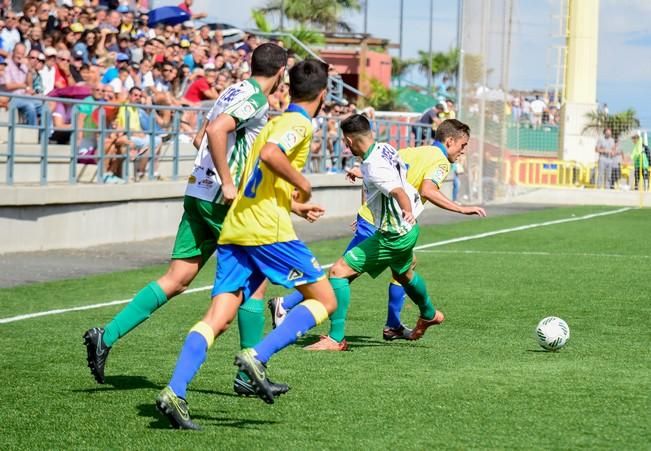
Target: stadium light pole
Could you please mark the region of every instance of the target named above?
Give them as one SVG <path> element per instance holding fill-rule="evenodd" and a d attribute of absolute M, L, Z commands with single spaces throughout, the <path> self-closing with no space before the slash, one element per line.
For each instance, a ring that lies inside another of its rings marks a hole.
<path fill-rule="evenodd" d="M 367 34 L 368 26 L 368 4 L 369 0 L 364 0 L 364 25 L 363 29 L 364 34 Z"/>
<path fill-rule="evenodd" d="M 284 0 L 281 0 L 280 3 L 280 24 L 279 24 L 281 32 L 282 31 L 284 31 Z"/>
<path fill-rule="evenodd" d="M 402 63 L 403 53 L 403 20 L 404 4 L 404 0 L 400 0 L 399 24 L 399 53 L 398 58 L 400 63 Z M 401 87 L 402 73 L 400 73 L 398 77 L 398 86 Z"/>
<path fill-rule="evenodd" d="M 430 0 L 429 13 L 429 46 L 428 77 L 427 85 L 428 91 L 428 95 L 432 95 L 432 50 L 433 28 L 433 0 Z"/>

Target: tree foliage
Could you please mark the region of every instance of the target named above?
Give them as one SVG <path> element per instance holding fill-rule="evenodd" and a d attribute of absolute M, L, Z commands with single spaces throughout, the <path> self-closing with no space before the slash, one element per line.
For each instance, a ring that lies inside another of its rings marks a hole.
<path fill-rule="evenodd" d="M 301 28 L 307 29 L 311 27 L 319 28 L 325 31 L 352 31 L 351 26 L 340 18 L 348 11 L 359 11 L 361 7 L 360 0 L 270 0 L 260 9 L 264 14 L 273 13 L 279 13 L 283 9 L 284 16 L 293 21 L 297 22 Z"/>
<path fill-rule="evenodd" d="M 458 49 L 454 48 L 444 52 L 436 52 L 432 54 L 432 76 L 443 75 L 447 76 L 452 80 L 456 80 L 456 76 L 459 66 L 459 61 L 460 53 Z M 422 71 L 427 74 L 429 70 L 430 59 L 429 56 L 429 52 L 419 50 L 418 55 L 417 63 Z"/>
<path fill-rule="evenodd" d="M 612 132 L 613 138 L 617 140 L 621 136 L 640 126 L 640 121 L 634 109 L 629 109 L 622 112 L 613 114 L 609 114 L 599 110 L 589 112 L 585 115 L 588 122 L 583 129 L 583 133 L 591 132 L 598 134 L 602 133 L 605 128 L 610 128 Z"/>
<path fill-rule="evenodd" d="M 287 30 L 287 33 L 291 34 L 299 41 L 308 46 L 317 45 L 323 45 L 325 42 L 325 38 L 323 34 L 319 32 L 305 28 L 299 26 L 299 27 L 291 30 Z M 268 33 L 273 32 L 272 28 L 267 19 L 265 13 L 261 10 L 252 10 L 252 17 L 258 30 Z M 309 56 L 305 49 L 296 43 L 293 39 L 286 37 L 281 37 L 284 47 L 301 58 L 305 58 Z"/>
<path fill-rule="evenodd" d="M 368 106 L 372 106 L 375 110 L 390 111 L 400 110 L 404 107 L 397 102 L 398 92 L 396 89 L 385 87 L 379 80 L 372 78 L 369 82 L 370 91 L 366 96 L 364 103 Z"/>

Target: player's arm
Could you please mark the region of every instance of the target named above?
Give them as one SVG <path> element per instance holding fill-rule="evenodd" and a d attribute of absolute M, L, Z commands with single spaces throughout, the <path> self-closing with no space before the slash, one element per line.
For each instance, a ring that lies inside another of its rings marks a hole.
<path fill-rule="evenodd" d="M 392 165 L 386 160 L 382 159 L 377 161 L 373 166 L 369 167 L 368 174 L 368 182 L 376 186 L 384 195 L 389 196 L 396 200 L 401 209 L 403 218 L 412 225 L 416 222 L 413 213 L 411 203 L 408 196 L 401 183 L 400 177 Z"/>
<path fill-rule="evenodd" d="M 411 224 L 415 224 L 416 220 L 413 215 L 411 203 L 408 196 L 406 192 L 401 186 L 392 190 L 390 194 L 398 203 L 402 211 L 402 216 L 407 222 Z"/>
<path fill-rule="evenodd" d="M 298 216 L 305 218 L 307 221 L 312 223 L 318 220 L 325 213 L 325 209 L 321 206 L 316 204 L 304 203 L 300 203 L 292 199 L 291 211 Z"/>
<path fill-rule="evenodd" d="M 298 195 L 296 199 L 299 203 L 306 203 L 311 197 L 311 186 L 307 178 L 294 168 L 285 154 L 279 146 L 275 143 L 267 142 L 262 148 L 260 152 L 260 160 L 271 170 L 277 175 L 294 186 L 298 191 Z"/>
<path fill-rule="evenodd" d="M 199 150 L 204 135 L 205 135 L 209 121 L 209 119 L 205 117 L 200 128 L 194 138 L 192 143 L 194 147 L 198 150 Z"/>
<path fill-rule="evenodd" d="M 432 180 L 424 179 L 421 185 L 420 192 L 421 196 L 438 207 L 450 211 L 467 215 L 477 215 L 484 218 L 487 214 L 483 208 L 475 206 L 462 206 L 458 205 L 449 199 L 442 193 L 437 185 Z"/>
<path fill-rule="evenodd" d="M 236 129 L 237 124 L 234 118 L 227 114 L 222 113 L 208 124 L 206 128 L 210 154 L 222 184 L 222 191 L 225 202 L 229 203 L 233 201 L 237 194 L 237 189 L 234 185 L 227 159 L 227 148 L 228 134 Z"/>

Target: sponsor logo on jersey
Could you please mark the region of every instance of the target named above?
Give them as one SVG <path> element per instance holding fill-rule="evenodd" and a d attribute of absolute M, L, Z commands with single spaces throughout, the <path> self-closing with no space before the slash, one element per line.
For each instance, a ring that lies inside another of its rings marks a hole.
<path fill-rule="evenodd" d="M 281 139 L 281 142 L 283 146 L 287 149 L 289 149 L 295 146 L 298 140 L 298 137 L 296 133 L 292 131 L 288 131 Z"/>
<path fill-rule="evenodd" d="M 234 113 L 235 116 L 242 118 L 248 118 L 254 114 L 255 110 L 254 106 L 250 103 L 246 102 L 238 108 Z"/>

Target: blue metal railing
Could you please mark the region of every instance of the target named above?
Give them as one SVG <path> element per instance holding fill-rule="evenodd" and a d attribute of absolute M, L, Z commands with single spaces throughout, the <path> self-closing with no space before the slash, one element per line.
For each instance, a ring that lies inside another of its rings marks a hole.
<path fill-rule="evenodd" d="M 16 182 L 16 168 L 22 165 L 39 165 L 39 175 L 37 180 L 23 180 L 19 182 L 47 184 L 51 181 L 48 176 L 52 164 L 67 163 L 67 183 L 76 184 L 80 175 L 79 166 L 97 165 L 96 184 L 104 183 L 105 166 L 114 161 L 121 162 L 122 172 L 116 175 L 128 183 L 135 174 L 131 172 L 130 163 L 147 165 L 145 179 L 155 180 L 156 165 L 165 162 L 171 163 L 171 174 L 165 174 L 173 180 L 179 179 L 182 161 L 193 161 L 197 151 L 192 147 L 183 145 L 181 136 L 186 135 L 185 141 L 189 142 L 201 124 L 209 108 L 175 107 L 156 105 L 99 102 L 95 101 L 40 97 L 8 96 L 18 98 L 28 98 L 42 103 L 39 125 L 19 124 L 19 112 L 10 103 L 6 121 L 0 120 L 0 131 L 6 127 L 7 144 L 0 143 L 0 166 L 5 165 L 5 184 L 12 185 Z M 130 108 L 125 109 L 125 128 L 121 129 L 106 124 L 106 112 L 104 108 L 97 109 L 98 119 L 97 128 L 78 127 L 81 105 L 125 107 L 135 107 L 145 110 L 152 130 L 143 131 L 149 150 L 146 156 L 131 156 L 128 151 L 109 154 L 106 145 L 106 138 L 112 134 L 122 133 L 130 139 L 135 131 L 131 129 Z M 342 118 L 318 117 L 314 122 L 313 142 L 305 172 L 339 172 L 352 165 L 353 157 L 346 149 L 339 124 Z M 378 140 L 388 142 L 398 148 L 418 145 L 432 141 L 432 129 L 429 125 L 410 123 L 408 117 L 394 120 L 379 119 L 371 121 Z M 71 109 L 69 127 L 52 127 L 52 112 L 48 103 L 62 103 Z M 50 138 L 53 132 L 69 133 L 69 153 L 51 152 Z M 82 134 L 96 134 L 97 147 L 94 154 L 81 153 Z M 170 110 L 171 118 L 167 126 L 156 130 L 154 125 L 157 113 Z M 21 130 L 35 130 L 38 138 L 30 143 L 17 143 L 17 136 Z M 183 130 L 182 123 L 184 114 L 196 113 L 195 127 Z M 170 155 L 152 151 L 164 137 L 172 151 Z"/>

